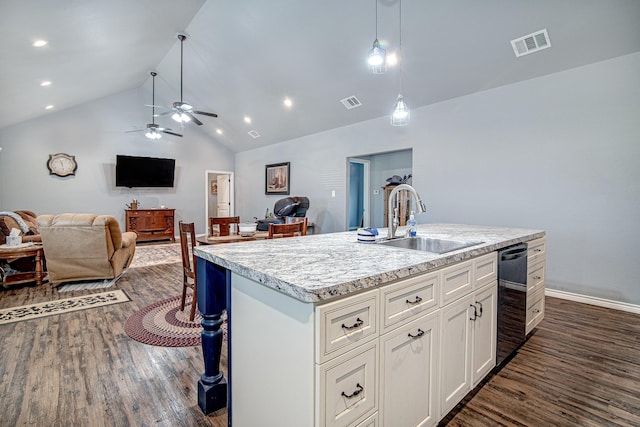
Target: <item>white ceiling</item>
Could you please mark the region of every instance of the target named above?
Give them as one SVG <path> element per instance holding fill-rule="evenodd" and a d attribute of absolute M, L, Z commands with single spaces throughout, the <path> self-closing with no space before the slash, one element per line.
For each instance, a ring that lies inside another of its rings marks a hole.
<path fill-rule="evenodd" d="M 375 0 L 235 0 L 29 0 L 0 0 L 0 95 L 0 128 L 143 85 L 150 90 L 149 72 L 157 69 L 156 104 L 168 105 L 179 98 L 180 45 L 176 35 L 184 30 L 189 35 L 184 45 L 184 99 L 197 109 L 218 113 L 220 118 L 199 117 L 205 124 L 199 128 L 237 152 L 388 115 L 399 91 L 399 67 L 375 76 L 366 69 L 366 56 L 375 36 Z M 402 0 L 402 92 L 412 108 L 640 51 L 640 0 Z M 392 51 L 399 46 L 399 0 L 378 0 L 378 39 Z M 553 47 L 516 59 L 509 40 L 546 28 Z M 355 95 L 364 105 L 351 111 L 344 108 L 339 99 Z M 50 41 L 46 47 L 37 49 L 30 45 L 38 37 Z M 180 127 L 165 116 L 158 119 L 159 123 L 175 129 Z M 290 111 L 282 104 L 284 97 L 290 97 L 294 104 Z M 262 137 L 253 140 L 247 131 L 256 130 Z M 42 79 L 54 82 L 47 88 L 40 87 Z M 243 121 L 245 114 L 253 118 L 250 126 Z M 55 104 L 54 110 L 44 111 L 46 104 Z M 185 125 L 184 134 L 189 133 L 193 123 Z"/>

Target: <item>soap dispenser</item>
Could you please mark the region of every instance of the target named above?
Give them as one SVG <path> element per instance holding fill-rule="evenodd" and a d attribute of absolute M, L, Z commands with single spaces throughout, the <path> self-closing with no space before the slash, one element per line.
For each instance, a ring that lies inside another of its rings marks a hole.
<path fill-rule="evenodd" d="M 407 224 L 408 226 L 408 235 L 413 238 L 417 236 L 416 222 L 415 217 L 415 211 L 411 211 L 411 213 Z"/>

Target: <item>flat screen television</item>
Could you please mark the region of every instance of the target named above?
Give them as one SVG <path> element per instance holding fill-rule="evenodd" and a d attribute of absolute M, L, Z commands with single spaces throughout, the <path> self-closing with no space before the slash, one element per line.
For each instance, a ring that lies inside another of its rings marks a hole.
<path fill-rule="evenodd" d="M 141 157 L 121 155 L 117 155 L 116 162 L 116 187 L 173 187 L 174 183 L 175 163 L 175 159 L 171 159 L 147 157 Z"/>

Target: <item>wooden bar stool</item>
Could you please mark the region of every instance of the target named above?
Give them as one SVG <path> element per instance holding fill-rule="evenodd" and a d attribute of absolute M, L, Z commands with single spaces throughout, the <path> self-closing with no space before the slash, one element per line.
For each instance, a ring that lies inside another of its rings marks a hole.
<path fill-rule="evenodd" d="M 195 268 L 196 262 L 193 250 L 195 246 L 196 239 L 194 223 L 184 223 L 180 220 L 179 225 L 179 232 L 182 256 L 183 274 L 183 286 L 180 310 L 183 311 L 185 306 L 187 287 L 192 289 L 192 299 L 189 320 L 193 321 L 195 316 L 195 312 L 197 301 L 197 276 L 195 272 Z"/>

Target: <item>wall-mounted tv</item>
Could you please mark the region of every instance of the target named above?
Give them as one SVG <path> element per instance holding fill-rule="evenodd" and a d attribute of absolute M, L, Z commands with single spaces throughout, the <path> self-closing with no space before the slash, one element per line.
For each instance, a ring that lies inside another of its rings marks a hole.
<path fill-rule="evenodd" d="M 173 187 L 174 183 L 175 163 L 175 159 L 171 159 L 117 155 L 116 162 L 116 187 Z"/>

